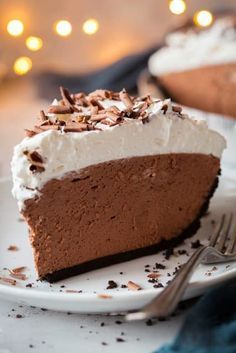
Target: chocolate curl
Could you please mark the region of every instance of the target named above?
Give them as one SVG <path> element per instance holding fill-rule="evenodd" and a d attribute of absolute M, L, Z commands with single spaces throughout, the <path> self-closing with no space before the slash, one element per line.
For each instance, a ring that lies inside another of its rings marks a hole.
<path fill-rule="evenodd" d="M 69 114 L 73 113 L 73 111 L 72 107 L 68 106 L 56 105 L 58 106 L 50 106 L 48 110 L 48 113 L 59 114 Z"/>
<path fill-rule="evenodd" d="M 132 110 L 133 106 L 133 103 L 130 97 L 124 88 L 119 94 L 119 96 L 121 100 L 124 104 L 128 110 Z"/>
<path fill-rule="evenodd" d="M 69 106 L 73 106 L 74 104 L 74 102 L 70 95 L 69 91 L 65 88 L 61 86 L 60 87 L 60 91 L 63 101 L 65 104 L 65 105 Z"/>

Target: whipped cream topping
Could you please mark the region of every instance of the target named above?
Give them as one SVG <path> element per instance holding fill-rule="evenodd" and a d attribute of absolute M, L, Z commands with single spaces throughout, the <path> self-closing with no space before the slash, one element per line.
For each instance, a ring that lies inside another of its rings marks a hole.
<path fill-rule="evenodd" d="M 150 57 L 148 66 L 151 74 L 155 76 L 184 71 L 204 66 L 215 65 L 230 63 L 236 63 L 236 29 L 234 26 L 232 19 L 227 18 L 223 19 L 219 19 L 208 29 L 203 30 L 197 33 L 193 29 L 186 32 L 176 32 L 169 34 L 166 38 L 166 46 L 159 50 Z"/>
<path fill-rule="evenodd" d="M 204 121 L 197 121 L 173 111 L 173 106 L 170 100 L 161 101 L 156 100 L 146 109 L 149 121 L 145 123 L 137 119 L 126 119 L 125 123 L 111 126 L 100 124 L 101 130 L 83 131 L 78 133 L 72 132 L 65 133 L 61 130 L 48 130 L 24 139 L 20 144 L 15 147 L 11 165 L 13 178 L 13 195 L 18 201 L 20 211 L 24 206 L 24 201 L 40 194 L 40 190 L 46 182 L 54 178 L 62 178 L 67 173 L 74 171 L 78 172 L 83 168 L 103 162 L 140 156 L 174 153 L 194 153 L 211 154 L 220 158 L 226 145 L 224 138 L 216 132 L 209 130 Z M 120 109 L 124 109 L 123 103 L 119 101 L 104 100 L 103 104 L 107 106 L 119 106 Z M 164 104 L 166 108 L 164 112 L 162 109 Z M 57 118 L 51 114 L 52 120 Z M 59 104 L 55 100 L 54 104 Z M 37 169 L 32 169 L 32 165 Z"/>

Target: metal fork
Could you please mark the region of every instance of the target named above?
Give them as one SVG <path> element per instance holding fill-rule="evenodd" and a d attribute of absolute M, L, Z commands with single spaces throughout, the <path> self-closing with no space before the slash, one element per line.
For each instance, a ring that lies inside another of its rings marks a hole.
<path fill-rule="evenodd" d="M 203 246 L 196 250 L 186 263 L 181 268 L 173 280 L 167 285 L 163 291 L 148 304 L 138 311 L 132 313 L 128 313 L 125 317 L 127 321 L 141 320 L 148 319 L 153 317 L 164 318 L 170 315 L 175 310 L 183 295 L 187 287 L 189 281 L 195 269 L 200 263 L 209 264 L 232 261 L 236 260 L 236 229 L 233 230 L 233 214 L 226 215 L 222 215 L 220 220 L 216 225 L 208 245 Z"/>

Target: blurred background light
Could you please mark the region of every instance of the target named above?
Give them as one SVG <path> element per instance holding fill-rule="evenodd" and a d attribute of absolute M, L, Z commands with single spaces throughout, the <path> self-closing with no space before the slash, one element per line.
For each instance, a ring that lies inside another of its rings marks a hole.
<path fill-rule="evenodd" d="M 17 19 L 12 19 L 14 20 L 10 20 L 7 24 L 7 32 L 12 36 L 16 37 L 20 36 L 23 32 L 24 30 L 24 26 L 23 22 Z"/>
<path fill-rule="evenodd" d="M 15 60 L 13 67 L 14 72 L 18 75 L 23 75 L 27 73 L 31 70 L 32 66 L 32 62 L 30 58 L 28 57 L 19 57 L 19 58 Z"/>
<path fill-rule="evenodd" d="M 211 25 L 213 21 L 213 16 L 210 11 L 204 10 L 203 10 L 196 12 L 194 15 L 194 23 L 198 26 L 202 27 L 206 27 Z"/>
<path fill-rule="evenodd" d="M 186 10 L 186 5 L 185 1 L 181 0 L 171 0 L 169 3 L 169 9 L 173 14 L 178 15 L 183 14 Z"/>
<path fill-rule="evenodd" d="M 54 26 L 55 30 L 57 34 L 63 37 L 66 37 L 70 35 L 72 31 L 72 26 L 70 22 L 66 20 L 61 20 L 57 22 L 56 22 Z"/>
<path fill-rule="evenodd" d="M 31 36 L 26 39 L 25 43 L 28 49 L 32 51 L 37 51 L 41 49 L 43 45 L 43 42 L 41 38 L 36 36 Z"/>
<path fill-rule="evenodd" d="M 95 19 L 90 19 L 86 20 L 83 24 L 83 28 L 82 26 L 84 33 L 85 33 L 89 35 L 95 34 L 98 31 L 99 27 L 98 21 Z"/>

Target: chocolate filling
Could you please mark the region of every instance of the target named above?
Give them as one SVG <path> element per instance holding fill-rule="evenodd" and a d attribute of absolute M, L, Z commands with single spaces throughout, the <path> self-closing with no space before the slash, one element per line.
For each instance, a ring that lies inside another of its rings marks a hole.
<path fill-rule="evenodd" d="M 79 172 L 70 173 L 60 180 L 54 179 L 46 183 L 42 189 L 40 197 L 32 199 L 26 201 L 23 214 L 29 224 L 31 242 L 34 249 L 36 268 L 40 277 L 52 282 L 70 276 L 156 252 L 169 246 L 173 246 L 181 240 L 194 234 L 200 226 L 200 218 L 206 210 L 210 199 L 217 185 L 217 176 L 219 169 L 219 159 L 210 155 L 194 154 L 166 154 L 154 156 L 136 157 L 103 163 L 86 168 Z"/>
<path fill-rule="evenodd" d="M 164 91 L 164 93 L 168 92 L 166 97 L 170 97 L 175 101 L 181 104 L 203 110 L 231 116 L 236 118 L 236 101 L 231 93 L 236 91 L 236 82 L 235 77 L 236 67 L 236 63 L 227 63 L 229 64 L 216 65 L 188 70 L 181 72 L 175 72 L 158 77 L 157 82 Z"/>

